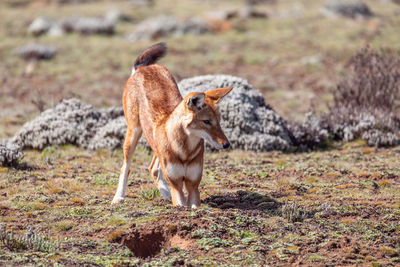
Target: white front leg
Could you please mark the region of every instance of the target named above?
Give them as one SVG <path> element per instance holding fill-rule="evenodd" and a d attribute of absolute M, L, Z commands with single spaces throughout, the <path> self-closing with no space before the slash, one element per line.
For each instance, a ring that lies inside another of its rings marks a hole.
<path fill-rule="evenodd" d="M 118 187 L 112 202 L 112 204 L 116 204 L 121 203 L 124 201 L 125 197 L 127 180 L 129 175 L 130 166 L 130 162 L 126 162 L 128 163 L 124 163 L 121 169 L 120 177 L 119 178 Z"/>
<path fill-rule="evenodd" d="M 139 127 L 132 130 L 128 128 L 123 148 L 124 154 L 124 162 L 122 166 L 119 178 L 118 187 L 115 195 L 113 199 L 112 204 L 117 204 L 123 202 L 125 198 L 126 187 L 127 185 L 127 181 L 130 171 L 131 158 L 142 132 Z"/>

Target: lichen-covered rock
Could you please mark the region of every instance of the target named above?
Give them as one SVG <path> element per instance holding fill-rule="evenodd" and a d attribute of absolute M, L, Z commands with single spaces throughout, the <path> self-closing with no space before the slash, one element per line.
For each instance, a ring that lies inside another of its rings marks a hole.
<path fill-rule="evenodd" d="M 24 155 L 23 154 L 20 147 L 13 145 L 4 144 L 0 144 L 0 166 L 8 166 L 16 164 L 18 160 L 22 159 Z"/>
<path fill-rule="evenodd" d="M 397 146 L 400 142 L 400 120 L 393 114 L 388 114 L 384 112 L 377 111 L 373 112 L 365 110 L 348 110 L 346 107 L 341 109 L 333 109 L 325 113 L 318 117 L 310 113 L 306 117 L 304 124 L 292 124 L 290 127 L 296 139 L 296 144 L 300 150 L 309 150 L 326 147 L 328 140 L 336 140 L 348 142 L 358 139 L 365 140 L 369 146 L 382 147 Z"/>
<path fill-rule="evenodd" d="M 48 31 L 51 27 L 53 23 L 52 21 L 46 18 L 42 17 L 38 17 L 32 22 L 28 28 L 28 33 L 32 34 L 36 36 L 38 36 L 47 33 Z"/>
<path fill-rule="evenodd" d="M 322 10 L 325 15 L 330 16 L 341 16 L 350 18 L 355 19 L 359 17 L 369 17 L 373 16 L 373 14 L 369 7 L 364 3 L 360 1 L 352 1 L 334 0 L 330 0 L 325 3 L 323 10 Z"/>
<path fill-rule="evenodd" d="M 261 18 L 266 18 L 269 16 L 264 12 L 260 11 L 256 9 L 254 5 L 246 5 L 245 6 L 238 10 L 215 10 L 208 12 L 205 14 L 206 18 L 212 21 L 213 20 L 217 20 L 224 21 L 233 19 L 238 17 L 242 19 Z"/>
<path fill-rule="evenodd" d="M 238 13 L 239 17 L 243 19 L 256 18 L 267 18 L 268 16 L 265 12 L 259 11 L 253 6 L 255 5 L 247 5 L 241 9 Z"/>
<path fill-rule="evenodd" d="M 118 20 L 124 20 L 129 18 L 120 12 L 115 10 L 111 10 L 104 15 L 104 17 L 73 17 L 63 18 L 57 21 L 53 21 L 44 17 L 40 17 L 33 21 L 29 27 L 28 32 L 34 35 L 39 36 L 37 35 L 47 34 L 51 36 L 60 36 L 66 33 L 77 32 L 84 35 L 95 34 L 101 34 L 110 35 L 114 34 L 115 30 L 115 25 Z"/>
<path fill-rule="evenodd" d="M 33 60 L 31 59 L 42 60 L 48 60 L 54 57 L 57 53 L 57 48 L 53 46 L 49 45 L 35 44 L 28 44 L 28 45 L 18 48 L 16 52 L 19 56 L 27 60 Z"/>
<path fill-rule="evenodd" d="M 265 103 L 263 95 L 257 90 L 252 87 L 246 80 L 236 77 L 228 75 L 206 75 L 182 80 L 179 84 L 179 88 L 183 96 L 190 92 L 198 91 L 202 92 L 220 87 L 224 87 L 233 86 L 233 89 L 219 104 L 222 119 L 221 125 L 231 143 L 232 148 L 257 151 L 278 150 L 285 150 L 292 146 L 294 139 L 285 122 L 272 108 Z"/>
<path fill-rule="evenodd" d="M 308 112 L 303 123 L 290 122 L 289 127 L 295 139 L 295 145 L 297 146 L 297 150 L 302 151 L 312 150 L 318 148 L 323 148 L 327 146 L 330 139 L 328 123 L 319 117 L 315 116 L 312 112 Z"/>
<path fill-rule="evenodd" d="M 338 110 L 333 110 L 326 114 L 324 119 L 329 121 L 329 125 L 330 131 L 336 138 L 341 139 L 346 142 L 359 138 L 367 141 L 368 145 L 377 147 L 386 146 L 394 146 L 400 143 L 400 121 L 395 115 L 377 111 L 373 112 L 365 110 L 351 111 L 344 109 L 336 109 Z"/>
<path fill-rule="evenodd" d="M 237 17 L 238 16 L 238 12 L 234 10 L 214 10 L 207 12 L 205 15 L 207 19 L 212 20 L 229 20 Z"/>
<path fill-rule="evenodd" d="M 115 148 L 122 147 L 124 140 L 127 126 L 125 120 L 124 116 L 120 116 L 111 120 L 103 126 L 97 129 L 96 133 L 90 141 L 88 145 L 88 149 L 95 150 L 101 148 Z M 142 137 L 140 144 L 146 146 L 148 146 L 146 142 Z"/>
<path fill-rule="evenodd" d="M 53 0 L 52 2 L 59 4 L 71 4 L 86 3 L 100 1 L 98 0 Z"/>
<path fill-rule="evenodd" d="M 115 24 L 116 23 L 119 21 L 131 21 L 132 19 L 131 17 L 123 13 L 119 10 L 115 9 L 111 9 L 113 10 L 109 10 L 104 16 L 104 19 L 109 21 Z"/>
<path fill-rule="evenodd" d="M 62 36 L 66 34 L 66 31 L 62 23 L 60 22 L 55 22 L 55 24 L 54 22 L 48 31 L 47 30 L 47 35 L 50 36 L 55 37 Z"/>
<path fill-rule="evenodd" d="M 76 99 L 63 100 L 63 101 L 56 106 L 41 113 L 38 117 L 24 125 L 10 141 L 11 143 L 23 148 L 31 148 L 42 149 L 47 146 L 54 145 L 72 144 L 86 148 L 113 147 L 109 144 L 115 144 L 117 145 L 121 143 L 100 140 L 95 139 L 98 143 L 91 142 L 101 128 L 105 126 L 113 120 L 123 116 L 122 108 L 115 108 L 97 111 L 90 105 L 84 104 Z M 119 140 L 124 138 L 119 136 Z M 104 134 L 110 134 L 109 131 Z"/>
<path fill-rule="evenodd" d="M 152 18 L 144 21 L 139 24 L 134 32 L 128 36 L 128 40 L 132 41 L 147 40 L 151 40 L 162 37 L 171 36 L 180 36 L 186 34 L 196 34 L 194 35 L 202 34 L 208 32 L 208 29 L 204 20 L 200 18 L 191 18 L 180 22 L 177 18 L 169 16 L 162 16 L 160 17 Z"/>
<path fill-rule="evenodd" d="M 110 35 L 114 34 L 115 28 L 115 21 L 112 21 L 108 19 L 103 18 L 87 17 L 81 17 L 76 19 L 76 20 L 72 25 L 72 30 L 79 33 L 86 35 L 93 34 L 103 34 Z"/>
<path fill-rule="evenodd" d="M 134 5 L 139 6 L 148 7 L 154 4 L 155 2 L 155 0 L 130 0 L 130 4 L 131 3 Z"/>

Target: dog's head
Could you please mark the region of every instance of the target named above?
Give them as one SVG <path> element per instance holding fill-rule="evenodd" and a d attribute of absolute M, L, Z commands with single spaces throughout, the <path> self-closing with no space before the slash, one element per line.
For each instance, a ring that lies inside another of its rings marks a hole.
<path fill-rule="evenodd" d="M 183 99 L 187 110 L 192 115 L 190 120 L 185 127 L 187 132 L 205 140 L 218 149 L 222 148 L 227 149 L 230 145 L 229 141 L 221 129 L 220 122 L 221 117 L 218 108 L 218 102 L 227 94 L 232 90 L 231 86 L 226 88 L 220 88 L 208 91 L 204 93 L 190 93 Z"/>

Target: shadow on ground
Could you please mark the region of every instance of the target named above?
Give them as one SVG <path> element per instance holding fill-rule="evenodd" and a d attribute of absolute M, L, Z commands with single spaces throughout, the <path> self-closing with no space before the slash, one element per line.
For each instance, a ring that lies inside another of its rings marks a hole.
<path fill-rule="evenodd" d="M 213 195 L 205 199 L 204 202 L 205 203 L 212 207 L 222 209 L 230 209 L 251 210 L 255 210 L 272 212 L 278 209 L 282 205 L 278 201 L 267 195 L 254 192 L 249 192 L 241 190 L 236 192 L 218 195 Z"/>

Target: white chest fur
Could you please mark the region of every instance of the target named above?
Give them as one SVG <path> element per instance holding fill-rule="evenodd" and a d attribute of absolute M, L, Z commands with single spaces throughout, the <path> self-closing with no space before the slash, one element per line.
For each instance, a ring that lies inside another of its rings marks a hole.
<path fill-rule="evenodd" d="M 202 172 L 202 165 L 198 163 L 191 164 L 169 163 L 166 167 L 166 173 L 170 179 L 176 179 L 184 177 L 191 180 L 195 180 L 199 178 L 201 176 Z"/>

